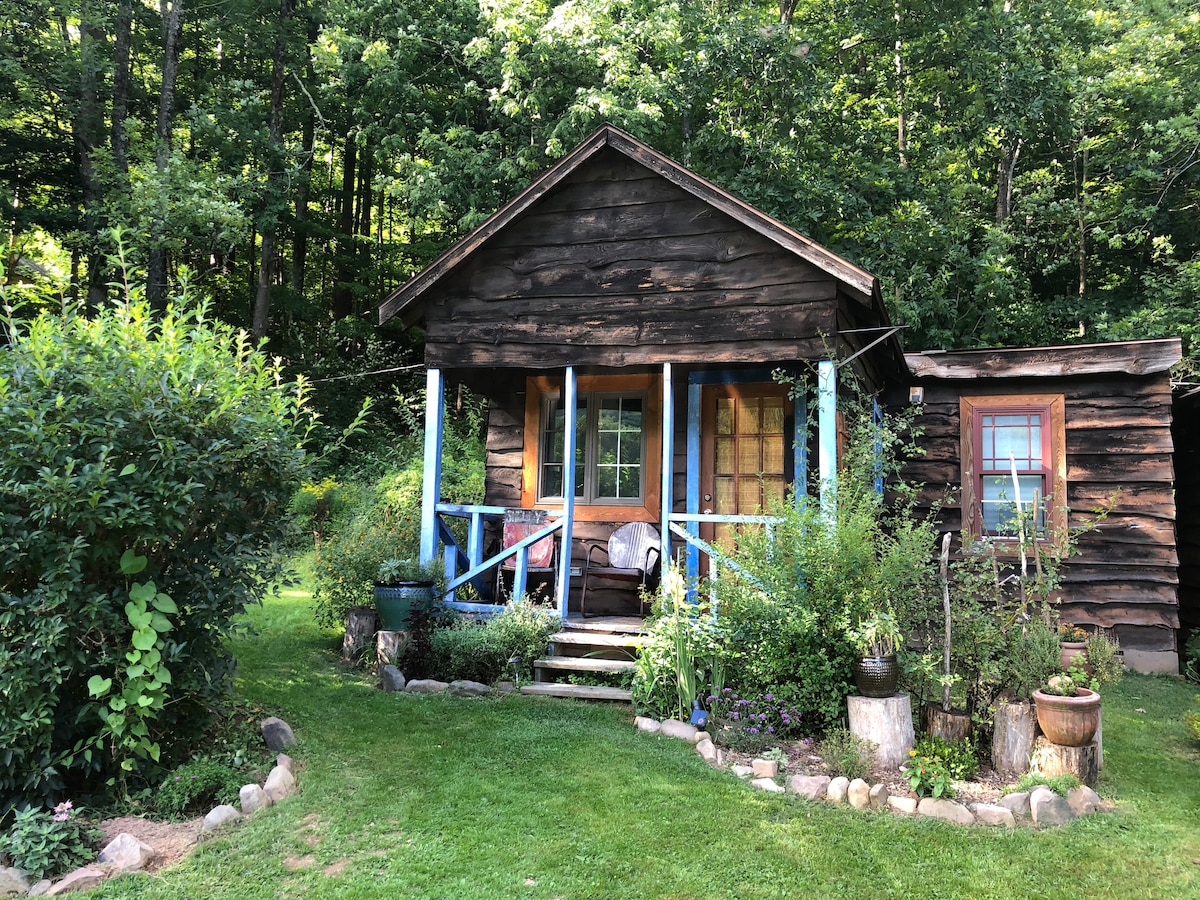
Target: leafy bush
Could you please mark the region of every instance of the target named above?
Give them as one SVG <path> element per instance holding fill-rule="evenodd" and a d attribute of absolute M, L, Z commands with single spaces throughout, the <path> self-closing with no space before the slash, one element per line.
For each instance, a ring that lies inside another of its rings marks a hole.
<path fill-rule="evenodd" d="M 1102 628 L 1098 628 L 1095 633 L 1087 637 L 1086 648 L 1087 665 L 1091 670 L 1091 677 L 1098 690 L 1102 691 L 1119 683 L 1124 671 L 1124 665 L 1118 640 L 1113 633 Z"/>
<path fill-rule="evenodd" d="M 204 814 L 217 805 L 237 803 L 241 786 L 247 782 L 245 777 L 234 768 L 213 759 L 198 759 L 178 767 L 169 773 L 153 796 L 153 808 L 156 814 L 165 818 L 175 820 Z"/>
<path fill-rule="evenodd" d="M 874 753 L 878 749 L 877 745 L 854 734 L 844 727 L 831 728 L 818 746 L 818 754 L 834 775 L 844 776 L 852 780 L 858 778 L 866 778 L 874 764 Z"/>
<path fill-rule="evenodd" d="M 1005 788 L 1003 792 L 1005 795 L 1020 792 L 1027 792 L 1038 786 L 1045 786 L 1055 793 L 1065 798 L 1070 791 L 1082 784 L 1079 778 L 1069 773 L 1048 777 L 1039 774 L 1027 773 L 1020 777 L 1016 783 Z"/>
<path fill-rule="evenodd" d="M 779 741 L 796 735 L 800 726 L 801 715 L 797 710 L 778 700 L 772 693 L 762 693 L 744 698 L 729 688 L 724 688 L 717 694 L 707 696 L 706 704 L 712 718 L 709 730 L 715 733 L 717 742 L 732 749 L 756 753 L 773 745 Z"/>
<path fill-rule="evenodd" d="M 158 319 L 136 297 L 86 316 L 75 308 L 22 323 L 7 319 L 10 344 L 0 356 L 0 693 L 5 711 L 0 726 L 0 813 L 26 801 L 45 804 L 69 788 L 90 787 L 153 768 L 154 759 L 186 754 L 196 733 L 208 725 L 207 706 L 227 688 L 234 664 L 224 642 L 234 616 L 261 597 L 284 573 L 280 545 L 291 529 L 285 506 L 305 471 L 305 390 L 282 384 L 274 367 L 242 335 L 209 320 L 205 308 L 173 307 Z M 154 671 L 169 701 L 153 709 L 146 742 L 103 741 L 122 684 Z M 91 689 L 107 683 L 119 689 L 99 702 Z M 121 567 L 127 551 L 141 561 L 138 573 Z M 135 650 L 155 658 L 127 659 Z"/>
<path fill-rule="evenodd" d="M 23 871 L 36 880 L 63 874 L 89 862 L 94 856 L 94 845 L 100 833 L 89 826 L 70 800 L 58 804 L 52 811 L 33 807 L 25 807 L 14 810 L 12 821 L 6 832 L 0 835 L 0 857 L 7 857 L 9 864 Z"/>
<path fill-rule="evenodd" d="M 945 763 L 936 756 L 921 755 L 915 748 L 909 751 L 909 759 L 903 767 L 905 777 L 913 791 L 922 797 L 927 796 L 935 798 L 949 798 L 954 796 L 955 792 L 951 783 L 952 777 Z"/>
<path fill-rule="evenodd" d="M 520 658 L 519 671 L 523 677 L 531 677 L 533 660 L 545 654 L 549 638 L 561 625 L 556 616 L 524 601 L 515 601 L 484 622 L 478 623 L 466 618 L 455 618 L 450 625 L 433 629 L 429 656 L 425 667 L 431 675 L 447 681 L 466 679 L 489 684 L 512 672 L 511 660 Z"/>
<path fill-rule="evenodd" d="M 913 750 L 917 756 L 935 759 L 945 766 L 948 773 L 954 780 L 967 781 L 974 777 L 978 770 L 979 765 L 975 750 L 969 738 L 965 738 L 955 743 L 948 742 L 936 735 L 922 735 L 915 743 Z"/>
<path fill-rule="evenodd" d="M 1189 712 L 1184 715 L 1185 725 L 1193 741 L 1200 743 L 1200 713 L 1193 712 Z"/>

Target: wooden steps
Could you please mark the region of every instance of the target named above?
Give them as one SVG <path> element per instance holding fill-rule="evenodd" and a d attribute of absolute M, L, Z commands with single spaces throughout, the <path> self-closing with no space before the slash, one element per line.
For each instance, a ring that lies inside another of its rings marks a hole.
<path fill-rule="evenodd" d="M 637 652 L 647 639 L 641 630 L 641 620 L 634 617 L 605 617 L 587 620 L 574 616 L 564 621 L 562 630 L 550 637 L 547 655 L 533 662 L 535 683 L 521 687 L 521 692 L 527 694 L 591 700 L 630 702 L 632 692 L 622 687 L 556 683 L 554 679 L 561 673 L 624 674 L 635 671 Z"/>
<path fill-rule="evenodd" d="M 631 694 L 629 690 L 613 687 L 551 683 L 535 683 L 524 685 L 520 689 L 522 694 L 549 696 L 574 699 L 599 700 L 621 702 L 631 702 Z"/>

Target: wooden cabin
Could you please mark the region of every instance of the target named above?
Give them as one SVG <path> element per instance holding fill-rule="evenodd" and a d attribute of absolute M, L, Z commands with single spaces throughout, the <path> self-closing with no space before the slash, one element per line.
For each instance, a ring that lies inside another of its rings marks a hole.
<path fill-rule="evenodd" d="M 1091 504 L 1113 480 L 1129 488 L 1105 535 L 1121 553 L 1097 552 L 1075 567 L 1072 584 L 1088 591 L 1070 607 L 1082 620 L 1113 626 L 1156 668 L 1164 665 L 1176 626 L 1169 390 L 1164 371 L 1179 342 L 1156 342 L 1152 367 L 1133 362 L 1137 350 L 1091 348 L 904 356 L 873 276 L 613 127 L 605 125 L 435 262 L 383 301 L 379 321 L 424 327 L 428 393 L 421 556 L 446 559 L 450 604 L 481 611 L 498 608 L 492 586 L 496 567 L 511 559 L 516 594 L 532 585 L 525 549 L 550 536 L 563 548 L 548 579 L 563 618 L 577 610 L 583 539 L 604 540 L 620 523 L 650 522 L 662 536 L 664 557 L 685 556 L 690 572 L 715 561 L 711 542 L 721 529 L 761 514 L 768 498 L 806 484 L 811 451 L 821 479 L 837 470 L 837 384 L 849 366 L 862 386 L 894 399 L 916 385 L 927 390 L 930 451 L 924 472 L 940 485 L 960 482 L 960 406 L 981 395 L 1056 394 L 1046 414 L 1065 430 L 1052 450 L 1058 487 L 1066 486 L 1071 502 Z M 449 384 L 463 384 L 489 399 L 486 499 L 480 507 L 438 503 L 444 397 Z M 548 510 L 552 518 L 510 546 L 496 549 L 499 518 L 513 508 Z M 815 393 L 816 421 L 805 423 L 806 409 L 772 375 L 780 370 L 804 377 Z M 594 595 L 599 609 L 636 613 L 636 598 L 615 590 Z M 467 540 L 456 539 L 447 521 L 467 519 Z M 1136 408 L 1139 429 L 1112 427 Z M 1065 359 L 1074 361 L 1056 380 L 1046 366 Z M 1073 368 L 1084 359 L 1103 358 L 1108 368 Z"/>

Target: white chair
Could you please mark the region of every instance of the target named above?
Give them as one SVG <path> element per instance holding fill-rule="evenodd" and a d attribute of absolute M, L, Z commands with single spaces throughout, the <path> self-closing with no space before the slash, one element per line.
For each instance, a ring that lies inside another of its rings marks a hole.
<path fill-rule="evenodd" d="M 607 542 L 591 541 L 582 542 L 588 547 L 583 569 L 580 608 L 581 615 L 586 617 L 586 601 L 590 579 L 595 578 L 633 582 L 638 582 L 644 587 L 648 577 L 658 563 L 661 552 L 661 538 L 654 526 L 643 522 L 632 522 L 621 526 L 612 533 Z M 606 564 L 598 564 L 594 557 L 597 552 L 605 553 Z"/>

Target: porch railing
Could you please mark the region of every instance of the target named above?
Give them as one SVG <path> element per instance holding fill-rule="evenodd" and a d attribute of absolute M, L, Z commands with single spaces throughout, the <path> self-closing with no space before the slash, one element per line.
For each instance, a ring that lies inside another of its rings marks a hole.
<path fill-rule="evenodd" d="M 442 545 L 446 586 L 443 602 L 448 607 L 465 611 L 491 613 L 500 611 L 504 605 L 496 603 L 458 601 L 457 590 L 470 583 L 480 597 L 486 596 L 495 580 L 495 573 L 504 562 L 514 558 L 513 581 L 513 596 L 524 596 L 527 587 L 529 549 L 541 540 L 562 532 L 566 523 L 560 512 L 547 511 L 551 521 L 544 527 L 488 558 L 484 558 L 485 527 L 488 522 L 501 520 L 508 511 L 505 507 L 477 505 L 438 503 L 436 508 L 438 519 L 438 533 Z M 462 545 L 444 517 L 465 519 L 469 521 L 466 548 Z M 565 612 L 560 608 L 560 617 Z"/>
<path fill-rule="evenodd" d="M 699 524 L 764 525 L 766 530 L 768 545 L 770 545 L 774 526 L 783 521 L 780 517 L 757 515 L 682 514 L 672 513 L 668 522 L 670 533 L 684 541 L 687 547 L 687 571 L 690 578 L 695 578 L 699 572 L 699 554 L 703 553 L 708 558 L 709 564 L 710 599 L 715 600 L 715 583 L 720 580 L 722 568 L 732 570 L 752 584 L 761 587 L 761 580 L 721 550 L 699 536 L 698 529 Z"/>

